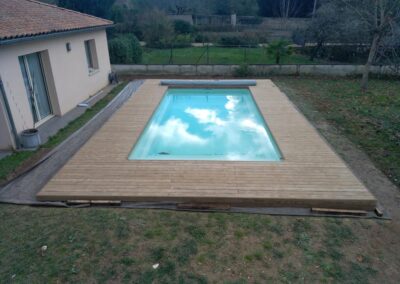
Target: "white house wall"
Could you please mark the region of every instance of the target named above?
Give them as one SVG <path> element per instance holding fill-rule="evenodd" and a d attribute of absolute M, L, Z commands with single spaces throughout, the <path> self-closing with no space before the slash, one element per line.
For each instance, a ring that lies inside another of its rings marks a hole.
<path fill-rule="evenodd" d="M 47 51 L 50 66 L 54 84 L 50 84 L 50 97 L 53 109 L 55 115 L 62 115 L 74 108 L 79 103 L 83 101 L 100 90 L 108 84 L 108 75 L 111 70 L 109 58 L 106 34 L 105 30 L 98 31 L 83 32 L 61 37 L 22 42 L 10 45 L 0 46 L 0 74 L 13 116 L 17 132 L 20 132 L 25 129 L 34 127 L 32 113 L 29 105 L 21 71 L 18 59 L 19 56 L 37 52 Z M 96 73 L 89 75 L 84 44 L 84 40 L 95 39 L 99 69 Z M 66 44 L 70 42 L 71 51 L 67 53 Z"/>

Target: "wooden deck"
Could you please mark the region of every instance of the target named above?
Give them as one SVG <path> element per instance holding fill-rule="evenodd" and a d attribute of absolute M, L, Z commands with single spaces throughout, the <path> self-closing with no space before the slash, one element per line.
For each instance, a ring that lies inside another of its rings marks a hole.
<path fill-rule="evenodd" d="M 264 117 L 284 156 L 284 160 L 280 162 L 187 161 L 129 161 L 127 158 L 132 148 L 163 96 L 168 87 L 159 86 L 159 80 L 147 80 L 139 90 L 71 159 L 47 184 L 37 196 L 39 200 L 111 200 L 134 201 L 165 201 L 195 203 L 220 203 L 238 206 L 309 207 L 370 210 L 376 206 L 376 200 L 303 116 L 297 110 L 284 94 L 269 80 L 258 80 L 256 86 L 250 89 Z"/>

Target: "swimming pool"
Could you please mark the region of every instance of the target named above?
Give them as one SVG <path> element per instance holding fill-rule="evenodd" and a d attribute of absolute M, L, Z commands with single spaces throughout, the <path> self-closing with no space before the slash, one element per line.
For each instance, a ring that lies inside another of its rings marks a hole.
<path fill-rule="evenodd" d="M 219 160 L 242 161 L 279 161 L 282 157 L 278 147 L 274 140 L 272 135 L 258 109 L 248 88 L 222 89 L 195 89 L 169 88 L 155 112 L 148 123 L 129 156 L 129 160 Z"/>

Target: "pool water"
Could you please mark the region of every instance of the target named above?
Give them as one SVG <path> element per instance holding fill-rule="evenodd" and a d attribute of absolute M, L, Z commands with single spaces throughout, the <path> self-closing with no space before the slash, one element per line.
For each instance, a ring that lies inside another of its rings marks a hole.
<path fill-rule="evenodd" d="M 244 161 L 277 161 L 281 160 L 280 152 L 248 89 L 179 89 L 170 88 L 165 95 L 140 137 L 129 156 L 129 160 L 221 160 Z"/>

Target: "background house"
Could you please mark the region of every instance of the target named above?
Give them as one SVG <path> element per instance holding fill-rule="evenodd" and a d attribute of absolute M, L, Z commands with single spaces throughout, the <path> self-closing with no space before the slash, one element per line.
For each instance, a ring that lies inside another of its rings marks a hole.
<path fill-rule="evenodd" d="M 111 70 L 105 29 L 111 25 L 111 21 L 31 0 L 0 0 L 0 150 L 18 148 L 18 136 L 24 129 L 35 128 L 49 122 L 53 118 L 65 115 L 78 104 L 108 85 L 108 76 Z"/>

